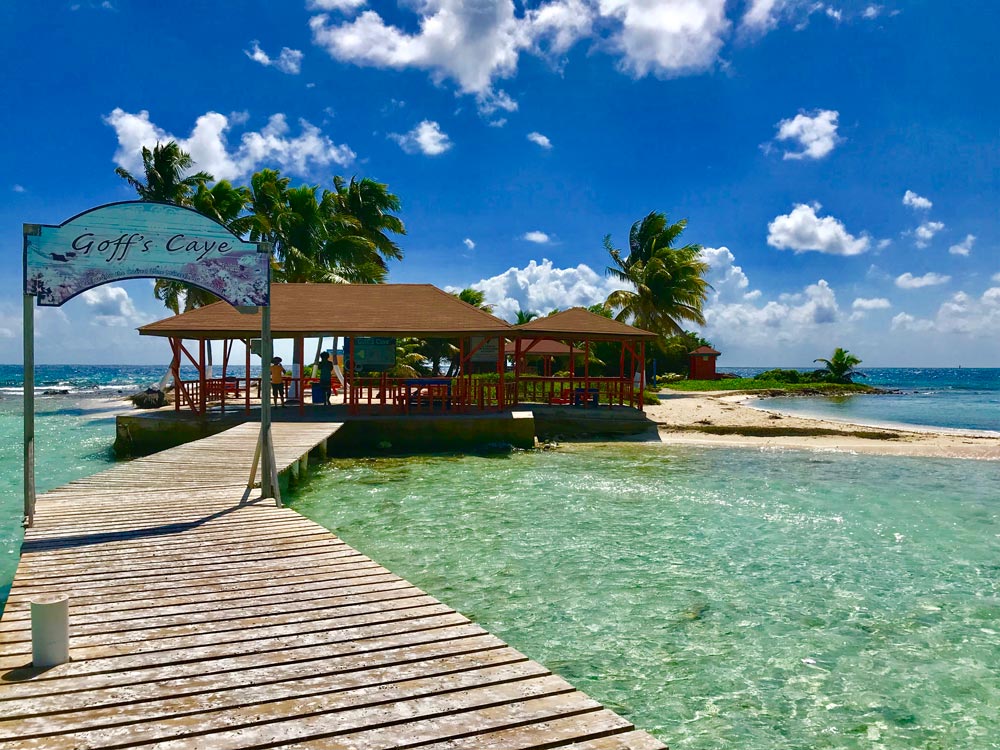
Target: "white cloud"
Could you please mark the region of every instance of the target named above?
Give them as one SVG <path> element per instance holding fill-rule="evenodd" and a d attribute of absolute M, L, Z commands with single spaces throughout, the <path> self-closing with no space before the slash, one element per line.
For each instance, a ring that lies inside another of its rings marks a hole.
<path fill-rule="evenodd" d="M 402 149 L 408 153 L 420 153 L 430 156 L 436 156 L 444 153 L 450 149 L 453 145 L 448 136 L 440 128 L 439 124 L 435 121 L 423 120 L 414 129 L 404 134 L 389 133 L 390 138 L 398 143 Z"/>
<path fill-rule="evenodd" d="M 918 226 L 914 233 L 916 240 L 916 245 L 922 248 L 927 247 L 935 235 L 945 227 L 944 223 L 933 221 L 927 221 Z"/>
<path fill-rule="evenodd" d="M 141 149 L 174 140 L 193 157 L 195 169 L 209 172 L 217 179 L 236 179 L 252 172 L 262 166 L 273 166 L 301 176 L 309 176 L 315 169 L 333 164 L 346 166 L 352 163 L 356 155 L 348 146 L 336 144 L 306 120 L 299 120 L 301 134 L 289 138 L 290 129 L 283 114 L 273 114 L 263 130 L 243 133 L 238 149 L 230 151 L 227 135 L 233 125 L 242 121 L 243 115 L 226 116 L 215 112 L 208 112 L 198 118 L 189 138 L 179 138 L 153 124 L 146 109 L 135 114 L 116 108 L 103 120 L 115 130 L 119 145 L 114 157 L 115 163 L 134 173 L 142 170 Z"/>
<path fill-rule="evenodd" d="M 929 272 L 921 276 L 915 276 L 907 271 L 896 278 L 895 283 L 897 287 L 908 289 L 914 289 L 944 284 L 950 281 L 951 277 L 933 272 Z"/>
<path fill-rule="evenodd" d="M 542 231 L 534 230 L 525 233 L 522 238 L 527 241 L 538 244 L 546 244 L 550 242 L 550 236 Z"/>
<path fill-rule="evenodd" d="M 829 154 L 842 139 L 837 134 L 839 112 L 832 110 L 815 110 L 811 113 L 801 112 L 793 118 L 781 120 L 777 126 L 778 131 L 775 140 L 780 141 L 793 141 L 800 150 L 796 151 L 785 151 L 783 159 L 820 159 Z"/>
<path fill-rule="evenodd" d="M 875 5 L 870 5 L 865 8 L 862 14 L 863 18 L 870 20 L 877 18 L 879 16 L 883 6 Z"/>
<path fill-rule="evenodd" d="M 892 330 L 917 332 L 922 333 L 933 332 L 949 336 L 960 335 L 981 338 L 1000 336 L 1000 287 L 993 287 L 985 290 L 978 299 L 962 291 L 957 292 L 949 299 L 940 305 L 933 318 L 919 318 L 906 313 L 901 313 L 892 318 Z"/>
<path fill-rule="evenodd" d="M 366 5 L 366 0 L 308 0 L 307 6 L 310 10 L 329 11 L 350 12 Z"/>
<path fill-rule="evenodd" d="M 888 299 L 882 298 L 856 298 L 852 304 L 852 309 L 857 310 L 871 310 L 888 309 L 892 306 Z"/>
<path fill-rule="evenodd" d="M 871 239 L 866 233 L 856 238 L 849 233 L 841 222 L 831 216 L 819 218 L 816 213 L 822 207 L 817 202 L 811 205 L 797 204 L 790 214 L 777 216 L 768 226 L 768 244 L 779 249 L 791 249 L 796 253 L 814 251 L 830 254 L 848 256 L 860 254 L 869 249 Z"/>
<path fill-rule="evenodd" d="M 526 136 L 528 140 L 545 149 L 551 149 L 552 145 L 550 139 L 541 133 L 535 132 L 531 132 Z"/>
<path fill-rule="evenodd" d="M 23 186 L 19 184 L 14 184 L 12 187 L 13 192 L 18 193 L 22 193 L 26 192 L 26 188 Z"/>
<path fill-rule="evenodd" d="M 137 310 L 127 291 L 123 287 L 105 285 L 83 292 L 80 296 L 87 308 L 87 312 L 91 317 L 92 324 L 114 327 L 124 327 L 141 325 L 146 319 Z"/>
<path fill-rule="evenodd" d="M 709 270 L 705 277 L 713 289 L 710 297 L 717 302 L 730 302 L 756 299 L 761 295 L 760 290 L 749 290 L 749 280 L 741 266 L 735 264 L 735 257 L 727 247 L 712 248 L 704 247 L 701 253 L 701 260 L 709 265 Z"/>
<path fill-rule="evenodd" d="M 892 243 L 892 239 L 882 239 L 878 241 L 877 245 L 877 249 L 881 250 L 889 247 Z"/>
<path fill-rule="evenodd" d="M 934 205 L 930 200 L 917 194 L 910 190 L 906 190 L 902 201 L 903 205 L 919 210 L 929 210 Z"/>
<path fill-rule="evenodd" d="M 1000 283 L 1000 272 L 999 272 L 997 273 L 996 273 L 991 276 L 991 280 L 994 282 Z"/>
<path fill-rule="evenodd" d="M 604 301 L 610 293 L 622 287 L 615 282 L 598 274 L 587 265 L 581 264 L 574 268 L 554 268 L 551 261 L 544 258 L 540 264 L 533 260 L 524 268 L 512 267 L 500 274 L 472 284 L 473 288 L 483 291 L 487 302 L 493 305 L 498 316 L 508 319 L 514 319 L 518 310 L 533 310 L 545 313 L 557 307 L 561 309 L 577 306 L 588 306 Z"/>
<path fill-rule="evenodd" d="M 301 51 L 283 47 L 277 59 L 273 59 L 260 48 L 258 41 L 254 40 L 251 44 L 253 49 L 244 51 L 249 58 L 267 67 L 274 67 L 283 73 L 295 75 L 300 73 L 303 55 Z"/>
<path fill-rule="evenodd" d="M 622 25 L 611 37 L 610 42 L 621 55 L 620 68 L 639 78 L 649 74 L 666 77 L 707 69 L 715 63 L 731 24 L 725 14 L 726 0 L 597 0 L 601 16 L 617 20 Z"/>
<path fill-rule="evenodd" d="M 967 234 L 965 238 L 962 242 L 949 247 L 949 253 L 953 255 L 968 256 L 970 253 L 976 239 L 975 235 Z"/>
<path fill-rule="evenodd" d="M 463 243 L 469 250 L 473 250 L 476 246 L 476 243 L 470 238 L 464 238 Z"/>
<path fill-rule="evenodd" d="M 664 77 L 708 69 L 715 63 L 731 24 L 725 14 L 726 0 L 550 0 L 519 14 L 513 0 L 424 0 L 404 4 L 418 15 L 414 32 L 387 22 L 376 10 L 366 10 L 348 21 L 322 13 L 309 19 L 314 42 L 336 60 L 364 66 L 399 69 L 414 68 L 428 71 L 435 82 L 454 81 L 461 93 L 475 95 L 481 112 L 514 111 L 516 104 L 506 93 L 495 89 L 496 82 L 514 76 L 522 52 L 551 58 L 562 56 L 580 39 L 590 38 L 619 55 L 619 69 L 638 77 L 650 74 Z M 334 0 L 313 0 L 312 8 L 319 10 L 343 10 L 348 3 Z"/>

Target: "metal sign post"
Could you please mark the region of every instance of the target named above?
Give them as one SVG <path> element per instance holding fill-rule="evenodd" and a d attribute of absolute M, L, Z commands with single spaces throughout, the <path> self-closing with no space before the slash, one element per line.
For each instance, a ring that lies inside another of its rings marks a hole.
<path fill-rule="evenodd" d="M 25 294 L 23 300 L 23 401 L 24 437 L 23 450 L 24 510 L 23 525 L 27 528 L 33 524 L 36 494 L 35 483 L 34 458 L 34 303 L 34 295 Z"/>

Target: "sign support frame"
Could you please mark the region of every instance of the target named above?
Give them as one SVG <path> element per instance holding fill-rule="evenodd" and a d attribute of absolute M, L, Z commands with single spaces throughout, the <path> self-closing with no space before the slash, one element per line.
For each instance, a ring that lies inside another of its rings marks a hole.
<path fill-rule="evenodd" d="M 22 525 L 29 529 L 33 524 L 36 498 L 34 454 L 35 450 L 34 389 L 34 295 L 23 294 L 23 418 L 24 422 L 23 435 L 23 498 L 24 504 Z"/>

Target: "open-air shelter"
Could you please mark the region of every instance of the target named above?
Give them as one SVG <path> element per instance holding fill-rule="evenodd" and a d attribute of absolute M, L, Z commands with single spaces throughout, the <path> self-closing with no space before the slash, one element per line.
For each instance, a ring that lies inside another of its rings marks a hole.
<path fill-rule="evenodd" d="M 461 413 L 474 409 L 505 409 L 522 402 L 623 405 L 641 408 L 643 342 L 655 335 L 577 308 L 516 327 L 429 284 L 371 284 L 367 285 L 275 284 L 271 287 L 271 336 L 276 339 L 294 339 L 295 362 L 305 364 L 305 338 L 336 336 L 345 338 L 344 401 L 351 413 L 366 411 L 409 412 L 427 410 Z M 247 411 L 251 408 L 251 390 L 259 393 L 260 381 L 251 374 L 251 342 L 260 336 L 260 312 L 244 312 L 222 301 L 140 327 L 140 335 L 165 337 L 170 341 L 175 389 L 174 407 L 203 415 L 211 405 L 242 404 Z M 378 341 L 394 350 L 397 338 L 446 339 L 458 349 L 455 377 L 393 377 L 365 366 L 364 347 Z M 571 366 L 569 377 L 522 377 L 517 366 L 507 373 L 508 356 L 516 362 L 540 345 L 541 340 L 557 341 L 568 348 L 572 363 L 574 350 L 585 354 L 582 376 Z M 592 341 L 620 341 L 621 358 L 618 377 L 590 377 L 588 355 Z M 223 342 L 220 377 L 208 377 L 205 345 L 210 341 Z M 303 410 L 310 379 L 298 371 L 288 378 Z M 234 342 L 242 340 L 246 351 L 242 369 L 231 360 Z M 198 377 L 184 380 L 179 369 L 185 358 L 194 368 Z M 473 375 L 473 363 L 491 372 Z"/>
<path fill-rule="evenodd" d="M 656 338 L 656 334 L 592 312 L 582 307 L 575 307 L 516 326 L 514 361 L 518 363 L 534 352 L 544 355 L 568 357 L 568 377 L 552 377 L 549 372 L 539 376 L 521 374 L 524 368 L 515 365 L 515 385 L 518 401 L 545 401 L 553 403 L 628 405 L 641 409 L 644 384 L 645 343 Z M 618 376 L 590 376 L 591 346 L 596 342 L 611 342 L 619 344 Z M 582 354 L 583 373 L 577 371 L 577 357 Z"/>

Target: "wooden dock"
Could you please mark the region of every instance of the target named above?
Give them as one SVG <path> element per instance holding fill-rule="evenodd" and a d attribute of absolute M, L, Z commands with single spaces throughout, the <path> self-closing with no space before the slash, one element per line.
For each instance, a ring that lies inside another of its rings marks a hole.
<path fill-rule="evenodd" d="M 344 748 L 515 749 L 568 747 L 580 750 L 656 750 L 663 745 L 459 614 L 343 543 L 326 529 L 245 489 L 258 427 L 247 424 L 212 437 L 125 464 L 46 493 L 37 500 L 36 526 L 27 532 L 22 557 L 0 627 L 0 748 Z M 44 671 L 31 668 L 29 601 L 51 592 L 71 594 L 71 662 Z M 279 469 L 301 471 L 310 452 L 321 454 L 337 424 L 274 424 L 275 453 Z"/>

